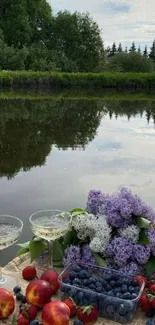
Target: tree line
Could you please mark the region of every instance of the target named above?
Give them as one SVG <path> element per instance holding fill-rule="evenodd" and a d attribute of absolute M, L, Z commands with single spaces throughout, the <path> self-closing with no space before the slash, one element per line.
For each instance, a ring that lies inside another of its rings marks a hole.
<path fill-rule="evenodd" d="M 68 11 L 59 12 L 54 16 L 52 9 L 47 0 L 0 0 L 0 70 L 52 71 L 67 72 L 102 72 L 106 71 L 135 72 L 153 72 L 155 64 L 155 39 L 149 53 L 146 46 L 144 51 L 141 51 L 140 46 L 137 50 L 134 41 L 129 51 L 127 48 L 123 50 L 121 43 L 117 47 L 114 42 L 112 47 L 105 48 L 100 29 L 98 25 L 88 13 L 82 13 L 77 12 L 71 13 Z"/>

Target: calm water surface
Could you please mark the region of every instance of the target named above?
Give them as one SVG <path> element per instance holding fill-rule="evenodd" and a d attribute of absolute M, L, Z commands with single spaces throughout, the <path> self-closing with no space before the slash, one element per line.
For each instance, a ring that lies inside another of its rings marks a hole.
<path fill-rule="evenodd" d="M 71 100 L 0 100 L 0 208 L 1 214 L 10 214 L 20 217 L 24 222 L 24 228 L 21 242 L 29 240 L 31 236 L 28 219 L 33 212 L 44 209 L 57 209 L 68 210 L 75 207 L 84 207 L 89 189 L 95 188 L 110 192 L 118 190 L 122 186 L 127 186 L 144 198 L 148 203 L 155 207 L 155 101 L 135 101 Z M 16 251 L 16 246 L 3 251 L 3 264 L 12 259 Z"/>

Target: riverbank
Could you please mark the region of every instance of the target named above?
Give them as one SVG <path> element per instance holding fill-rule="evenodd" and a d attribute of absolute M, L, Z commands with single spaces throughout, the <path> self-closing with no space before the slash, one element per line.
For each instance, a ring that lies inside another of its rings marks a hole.
<path fill-rule="evenodd" d="M 0 73 L 0 87 L 2 88 L 6 87 L 18 89 L 44 89 L 48 90 L 51 89 L 55 89 L 59 90 L 65 88 L 69 88 L 76 89 L 74 88 L 89 89 L 102 89 L 106 88 L 123 89 L 155 89 L 155 73 L 74 73 L 42 72 L 10 71 L 5 71 Z"/>

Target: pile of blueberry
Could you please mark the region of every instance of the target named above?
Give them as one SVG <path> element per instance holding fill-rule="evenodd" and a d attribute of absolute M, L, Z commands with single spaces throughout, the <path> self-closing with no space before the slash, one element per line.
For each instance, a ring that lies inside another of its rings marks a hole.
<path fill-rule="evenodd" d="M 132 319 L 137 307 L 138 301 L 137 297 L 138 297 L 140 290 L 138 283 L 133 279 L 129 278 L 108 270 L 106 270 L 100 274 L 94 273 L 83 268 L 79 266 L 75 266 L 67 273 L 63 275 L 62 280 L 61 290 L 63 293 L 63 298 L 70 297 L 74 300 L 76 304 L 81 306 L 93 304 L 98 308 L 101 317 L 114 320 L 121 323 L 126 323 Z"/>

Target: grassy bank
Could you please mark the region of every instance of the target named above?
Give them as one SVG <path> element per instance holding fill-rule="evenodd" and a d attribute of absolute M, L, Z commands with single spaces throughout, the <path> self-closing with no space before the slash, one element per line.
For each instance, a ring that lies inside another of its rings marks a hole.
<path fill-rule="evenodd" d="M 32 72 L 21 71 L 13 72 L 10 71 L 6 72 L 0 72 L 0 84 L 1 88 L 4 87 L 18 88 L 23 89 L 23 88 L 44 89 L 48 89 L 56 88 L 54 89 L 70 88 L 93 89 L 113 88 L 120 89 L 155 89 L 155 73 L 146 74 L 144 73 L 66 73 Z"/>

